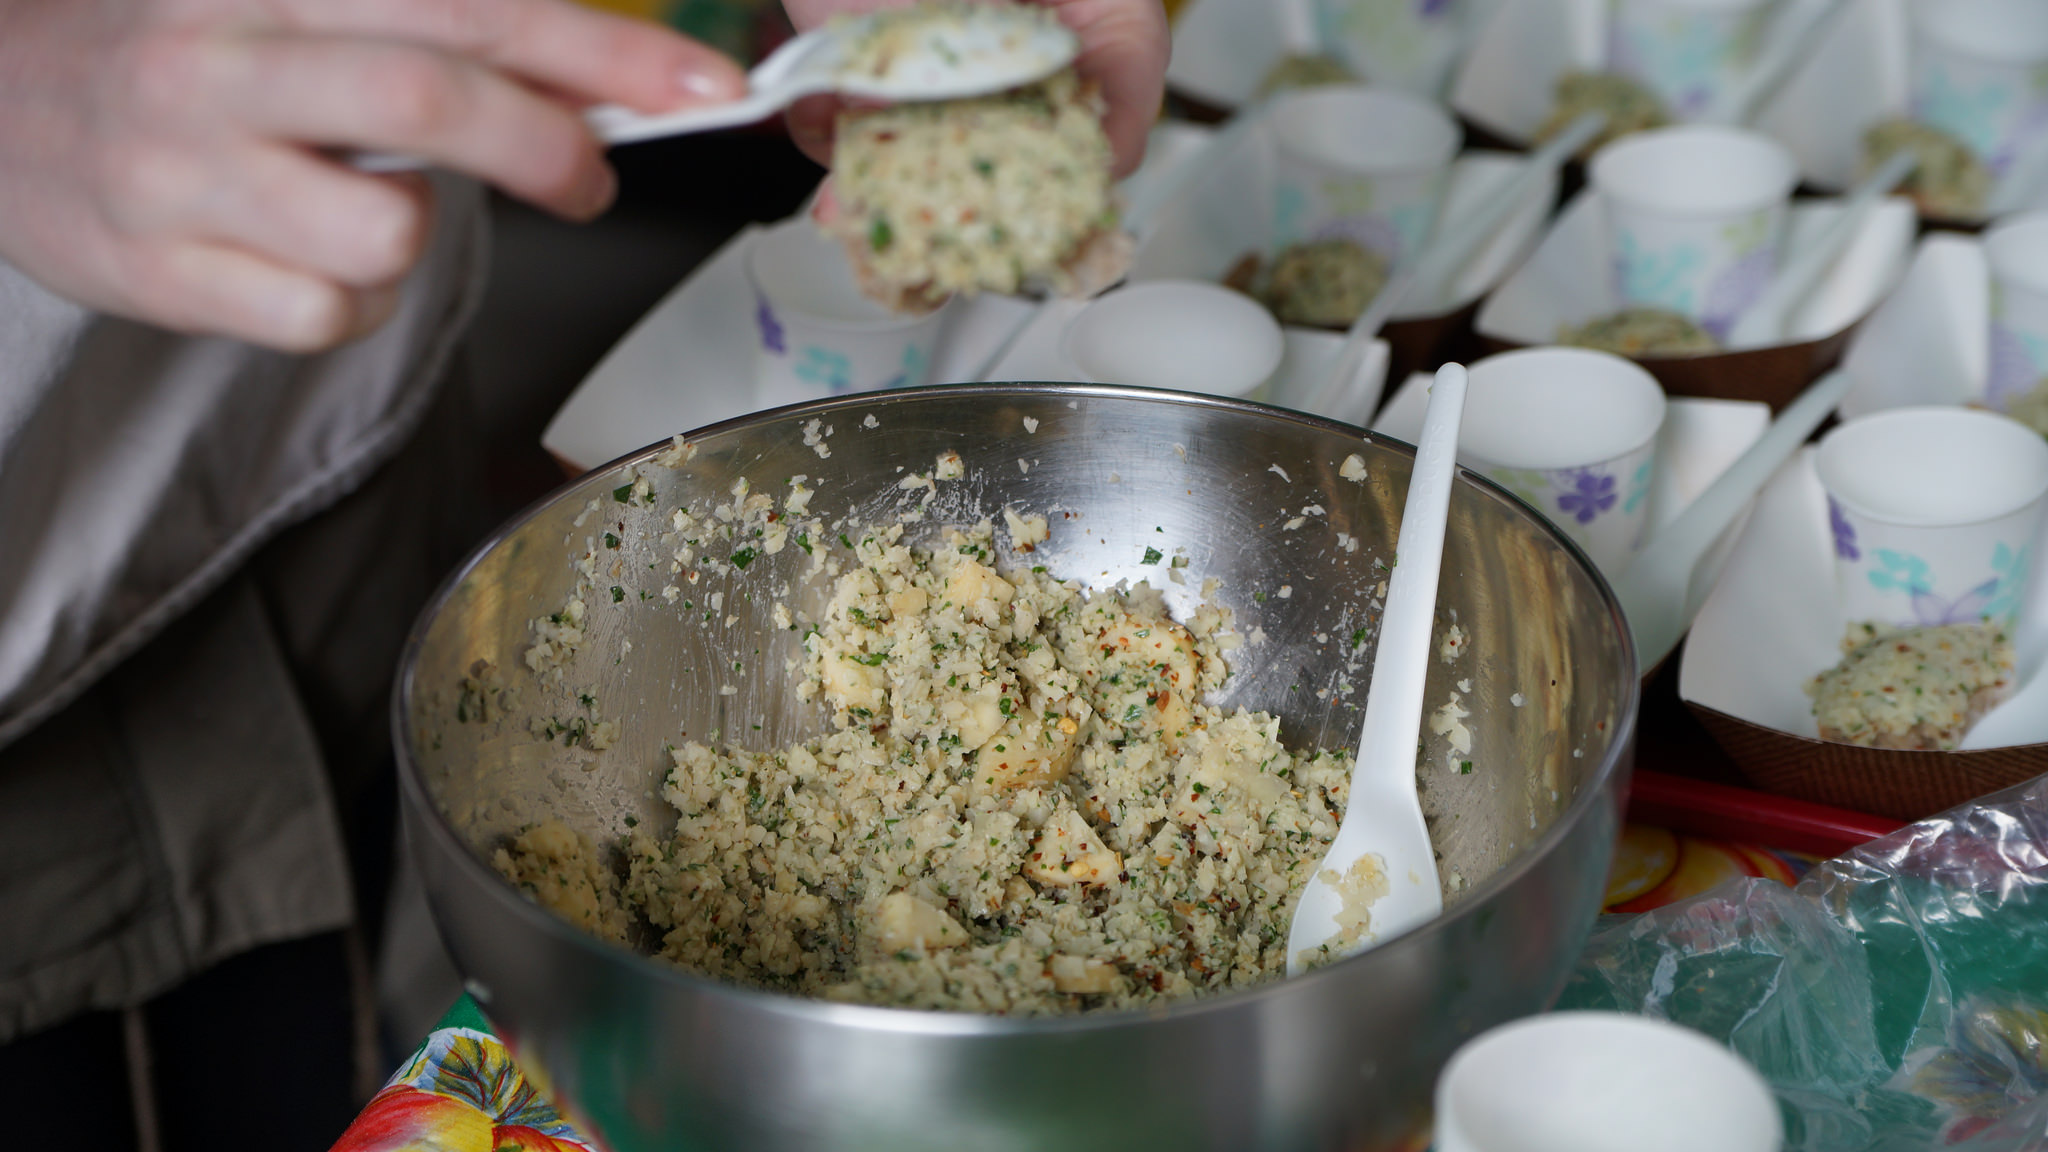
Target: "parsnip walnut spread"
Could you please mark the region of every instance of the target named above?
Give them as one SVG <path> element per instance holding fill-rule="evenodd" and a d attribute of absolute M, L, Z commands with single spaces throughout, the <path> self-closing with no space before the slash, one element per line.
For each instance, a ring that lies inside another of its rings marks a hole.
<path fill-rule="evenodd" d="M 2012 679 L 2014 649 L 2001 629 L 1985 624 L 1969 623 L 1893 630 L 1870 624 L 1852 625 L 1843 643 L 1846 655 L 1838 665 L 1817 677 L 1807 686 L 1822 739 L 1881 748 L 1913 750 L 1953 750 L 1974 721 L 2002 699 Z"/>
<path fill-rule="evenodd" d="M 1016 292 L 1031 286 L 1084 296 L 1116 282 L 1130 261 L 1131 241 L 1118 227 L 1112 192 L 1112 153 L 1100 121 L 1102 102 L 1069 68 L 1035 85 L 983 98 L 905 104 L 844 112 L 837 128 L 832 174 L 838 213 L 823 227 L 846 247 L 864 292 L 893 308 L 912 309 L 934 307 L 952 293 Z"/>

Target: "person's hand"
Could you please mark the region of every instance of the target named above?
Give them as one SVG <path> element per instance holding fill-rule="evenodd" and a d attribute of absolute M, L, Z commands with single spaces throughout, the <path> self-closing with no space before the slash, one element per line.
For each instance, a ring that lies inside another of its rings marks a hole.
<path fill-rule="evenodd" d="M 1143 157 L 1147 134 L 1160 112 L 1169 47 L 1168 22 L 1160 0 L 1036 0 L 1053 9 L 1080 40 L 1081 53 L 1075 65 L 1080 74 L 1097 85 L 1107 104 L 1103 123 L 1116 157 L 1116 173 L 1120 178 L 1135 171 Z M 833 97 L 813 97 L 797 103 L 787 115 L 792 136 L 808 156 L 829 167 L 833 125 L 840 107 Z M 912 0 L 785 0 L 785 8 L 799 31 L 815 27 L 834 15 L 904 5 Z"/>
<path fill-rule="evenodd" d="M 430 209 L 423 180 L 371 176 L 352 170 L 324 149 L 361 149 L 410 154 L 472 176 L 563 217 L 584 220 L 604 210 L 614 194 L 614 178 L 577 108 L 608 100 L 650 112 L 735 97 L 745 91 L 745 76 L 732 61 L 667 29 L 553 0 L 0 0 L 0 256 L 54 291 L 91 307 L 189 332 L 228 335 L 287 350 L 316 351 L 363 333 L 385 318 L 429 231 Z"/>

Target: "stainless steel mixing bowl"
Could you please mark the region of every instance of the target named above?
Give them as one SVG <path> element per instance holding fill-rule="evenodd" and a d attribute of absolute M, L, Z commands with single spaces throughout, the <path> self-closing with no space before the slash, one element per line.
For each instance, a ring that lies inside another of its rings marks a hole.
<path fill-rule="evenodd" d="M 631 823 L 670 820 L 656 787 L 680 734 L 773 747 L 823 730 L 824 715 L 791 692 L 799 633 L 773 621 L 774 604 L 819 605 L 820 584 L 799 578 L 812 557 L 795 545 L 694 585 L 668 571 L 670 548 L 646 538 L 681 504 L 727 500 L 737 478 L 778 494 L 790 476 L 808 476 L 814 513 L 870 524 L 916 509 L 912 535 L 1014 508 L 1047 514 L 1053 535 L 1026 560 L 1095 586 L 1150 577 L 1180 613 L 1203 599 L 1232 608 L 1244 636 L 1220 702 L 1277 713 L 1290 744 L 1352 745 L 1370 650 L 1373 599 L 1391 556 L 1412 450 L 1337 424 L 1239 402 L 1098 386 L 1007 385 L 870 394 L 744 418 L 692 434 L 688 461 L 661 467 L 662 444 L 572 482 L 479 548 L 421 617 L 406 655 L 394 708 L 408 830 L 445 941 L 522 1064 L 615 1152 L 649 1149 L 1378 1149 L 1399 1147 L 1425 1124 L 1433 1077 L 1460 1041 L 1495 1023 L 1542 1009 L 1557 993 L 1599 907 L 1632 744 L 1638 680 L 1620 610 L 1579 552 L 1516 500 L 1467 473 L 1453 496 L 1438 623 L 1467 637 L 1464 654 L 1429 667 L 1430 707 L 1459 690 L 1471 713 L 1472 752 L 1460 756 L 1426 731 L 1420 779 L 1450 888 L 1446 915 L 1426 927 L 1302 978 L 1148 1012 L 1018 1020 L 830 1004 L 722 986 L 589 937 L 525 899 L 485 862 L 510 831 L 550 814 L 607 842 Z M 564 608 L 587 548 L 596 556 L 587 640 L 557 688 L 538 681 L 525 662 L 536 621 Z M 582 693 L 625 728 L 609 751 L 592 752 L 536 736 L 535 720 L 583 715 Z M 962 458 L 964 477 L 903 487 L 948 451 Z M 1354 453 L 1367 471 L 1362 483 L 1341 475 Z M 672 606 L 658 591 L 677 579 L 688 591 Z"/>

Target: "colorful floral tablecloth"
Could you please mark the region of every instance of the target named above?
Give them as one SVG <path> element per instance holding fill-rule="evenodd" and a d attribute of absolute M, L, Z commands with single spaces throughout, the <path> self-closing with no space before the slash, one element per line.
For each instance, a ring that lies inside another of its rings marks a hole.
<path fill-rule="evenodd" d="M 477 1006 L 465 996 L 441 1021 L 420 1048 L 372 1101 L 335 1147 L 335 1152 L 604 1152 L 598 1145 L 577 1133 L 521 1073 Z M 1624 833 L 1611 874 L 1606 910 L 1633 914 L 1703 893 L 1730 878 L 1759 876 L 1790 885 L 1814 863 L 1811 858 L 1750 845 L 1679 834 L 1632 823 Z"/>
<path fill-rule="evenodd" d="M 523 1076 L 474 1003 L 465 995 L 435 1028 L 422 1046 L 368 1105 L 335 1146 L 335 1152 L 603 1152 L 579 1135 Z"/>

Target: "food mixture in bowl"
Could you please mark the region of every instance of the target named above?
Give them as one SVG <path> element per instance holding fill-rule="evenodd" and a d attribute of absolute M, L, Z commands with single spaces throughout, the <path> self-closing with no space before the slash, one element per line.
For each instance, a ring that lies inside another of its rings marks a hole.
<path fill-rule="evenodd" d="M 1657 308 L 1631 308 L 1578 325 L 1563 325 L 1558 332 L 1558 344 L 1591 348 L 1627 357 L 1703 355 L 1720 351 L 1720 345 L 1713 335 L 1691 319 L 1679 313 Z"/>
<path fill-rule="evenodd" d="M 1093 88 L 1067 68 L 1040 83 L 985 97 L 849 109 L 838 118 L 832 170 L 837 213 L 822 226 L 846 247 L 864 292 L 894 309 L 927 311 L 953 293 L 1017 292 L 1028 287 L 1086 296 L 1117 281 L 1129 263 L 1133 243 L 1117 226 L 1110 144 L 1101 124 L 1102 102 Z M 883 28 L 903 33 L 921 20 L 956 19 L 958 5 L 933 4 L 904 10 Z"/>
<path fill-rule="evenodd" d="M 626 943 L 637 919 L 653 927 L 659 957 L 696 972 L 755 987 L 864 1003 L 1018 1015 L 1139 1006 L 1283 977 L 1289 924 L 1302 886 L 1333 840 L 1344 806 L 1351 762 L 1345 753 L 1290 753 L 1272 716 L 1203 702 L 1229 675 L 1230 614 L 1206 607 L 1177 623 L 1148 583 L 1090 593 L 1041 567 L 997 568 L 997 538 L 989 522 L 947 532 L 932 549 L 908 547 L 901 523 L 838 540 L 802 520 L 803 489 L 793 509 L 735 501 L 756 527 L 781 525 L 773 544 L 813 551 L 814 571 L 841 564 L 821 618 L 806 628 L 796 691 L 831 718 L 827 734 L 776 750 L 677 738 L 662 793 L 678 814 L 672 828 L 636 827 L 623 846 L 624 877 L 601 863 L 607 853 L 557 822 L 529 827 L 495 855 L 499 871 L 584 929 Z M 581 601 L 536 625 L 528 663 L 545 678 L 580 639 Z M 1044 519 L 1005 512 L 1010 545 L 1025 555 L 1048 535 Z"/>
<path fill-rule="evenodd" d="M 2014 666 L 2013 647 L 2002 629 L 1983 623 L 1962 623 L 1899 630 L 1868 623 L 1851 626 L 1843 643 L 1844 659 L 1808 684 L 1814 713 L 1822 739 L 1876 748 L 1947 751 L 1955 749 L 1972 724 L 2002 700 L 2010 684 Z"/>

